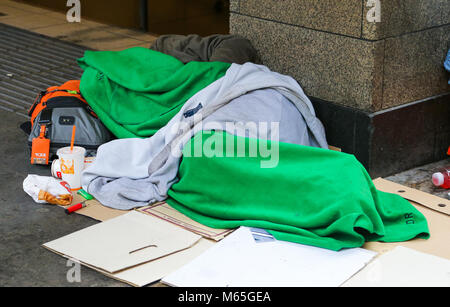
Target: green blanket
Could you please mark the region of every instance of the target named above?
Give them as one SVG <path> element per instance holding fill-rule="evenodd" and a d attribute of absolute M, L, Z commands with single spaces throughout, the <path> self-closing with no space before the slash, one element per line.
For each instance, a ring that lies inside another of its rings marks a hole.
<path fill-rule="evenodd" d="M 106 127 L 118 138 L 148 137 L 167 124 L 170 119 L 177 113 L 188 99 L 201 90 L 224 75 L 230 64 L 219 62 L 192 62 L 185 64 L 171 56 L 141 47 L 135 47 L 120 51 L 86 51 L 84 57 L 78 60 L 80 67 L 84 69 L 80 86 L 81 93 Z"/>
<path fill-rule="evenodd" d="M 278 239 L 335 250 L 362 246 L 367 241 L 399 242 L 417 238 L 429 238 L 429 232 L 426 218 L 406 200 L 397 195 L 378 191 L 364 168 L 353 155 L 317 148 L 285 143 L 277 143 L 233 136 L 220 132 L 211 133 L 203 132 L 196 135 L 184 148 L 182 161 L 179 170 L 179 181 L 170 188 L 167 203 L 194 220 L 213 228 L 233 228 L 241 226 L 257 227 L 266 229 Z M 278 164 L 272 168 L 262 168 L 262 162 L 275 159 L 266 153 L 252 156 L 248 149 L 252 146 L 261 144 L 278 149 Z M 246 150 L 245 157 L 237 157 L 238 141 L 245 143 Z M 202 149 L 198 152 L 193 151 L 193 147 Z M 234 146 L 225 146 L 233 142 Z"/>

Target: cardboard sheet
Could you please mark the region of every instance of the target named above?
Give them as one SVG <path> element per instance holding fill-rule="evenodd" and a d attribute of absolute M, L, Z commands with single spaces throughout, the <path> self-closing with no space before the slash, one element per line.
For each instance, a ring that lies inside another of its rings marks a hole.
<path fill-rule="evenodd" d="M 363 247 L 367 249 L 375 251 L 381 254 L 385 253 L 400 245 L 412 249 L 444 258 L 450 259 L 450 246 L 449 242 L 450 228 L 450 217 L 447 212 L 450 208 L 450 201 L 430 194 L 395 183 L 384 179 L 379 178 L 373 181 L 375 185 L 379 190 L 397 194 L 407 199 L 426 217 L 430 232 L 430 238 L 426 240 L 424 239 L 416 239 L 408 241 L 395 243 L 371 242 L 366 243 Z"/>
<path fill-rule="evenodd" d="M 378 178 L 373 181 L 375 185 L 379 190 L 383 191 L 397 194 L 410 201 L 436 211 L 450 216 L 450 200 L 444 199 L 422 191 L 404 186 L 381 178 Z"/>
<path fill-rule="evenodd" d="M 120 210 L 114 209 L 104 206 L 99 202 L 95 199 L 84 202 L 87 206 L 75 212 L 77 214 L 83 215 L 94 219 L 100 221 L 105 221 L 119 216 L 128 213 L 129 211 Z M 73 192 L 73 200 L 71 206 L 86 200 L 82 197 L 75 192 Z M 61 206 L 64 208 L 66 207 Z"/>
<path fill-rule="evenodd" d="M 128 284 L 135 287 L 142 287 L 158 281 L 164 277 L 180 268 L 200 255 L 215 244 L 217 242 L 204 238 L 202 238 L 191 247 L 152 261 L 123 270 L 113 274 L 92 266 L 83 263 L 83 265 L 99 272 L 109 277 Z M 74 260 L 74 259 L 63 254 L 53 251 L 54 252 L 64 257 Z"/>
<path fill-rule="evenodd" d="M 345 250 L 338 252 L 320 248 L 282 241 L 256 242 L 249 228 L 241 227 L 192 261 L 175 272 L 163 278 L 162 282 L 169 285 L 183 287 L 273 287 L 324 286 L 339 286 L 366 265 L 377 253 L 359 248 Z"/>
<path fill-rule="evenodd" d="M 234 230 L 232 229 L 216 229 L 208 227 L 197 222 L 189 218 L 183 214 L 173 208 L 165 202 L 161 202 L 155 204 L 137 209 L 140 212 L 154 216 L 193 232 L 202 236 L 213 240 L 218 241 L 222 239 L 231 232 Z"/>
<path fill-rule="evenodd" d="M 201 237 L 193 233 L 154 217 L 134 211 L 131 212 L 73 233 L 53 241 L 44 244 L 45 247 L 79 261 L 84 264 L 95 267 L 110 273 L 115 273 L 122 270 L 163 257 L 190 247 L 196 243 Z"/>
<path fill-rule="evenodd" d="M 201 238 L 195 245 L 189 248 L 144 264 L 119 272 L 111 276 L 116 279 L 121 280 L 132 285 L 141 287 L 159 280 L 183 266 L 197 257 L 215 244 L 215 242 L 207 239 Z"/>
<path fill-rule="evenodd" d="M 359 273 L 344 285 L 350 287 L 450 287 L 450 260 L 424 253 L 401 246 L 397 246 L 392 250 L 378 257 L 369 264 Z"/>

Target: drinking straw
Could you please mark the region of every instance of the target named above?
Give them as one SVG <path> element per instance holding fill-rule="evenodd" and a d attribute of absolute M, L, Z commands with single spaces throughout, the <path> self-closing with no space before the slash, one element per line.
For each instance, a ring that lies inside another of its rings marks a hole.
<path fill-rule="evenodd" d="M 71 146 L 70 145 L 71 151 L 72 152 L 73 150 L 74 143 L 75 137 L 76 127 L 74 124 L 72 131 Z"/>

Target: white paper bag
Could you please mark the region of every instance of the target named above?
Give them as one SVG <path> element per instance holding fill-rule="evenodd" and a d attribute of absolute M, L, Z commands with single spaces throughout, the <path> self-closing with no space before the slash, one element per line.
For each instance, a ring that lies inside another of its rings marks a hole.
<path fill-rule="evenodd" d="M 69 184 L 66 182 L 52 177 L 33 175 L 28 175 L 23 182 L 23 188 L 26 193 L 32 197 L 35 202 L 40 203 L 47 203 L 61 205 L 65 206 L 71 204 L 73 198 Z"/>

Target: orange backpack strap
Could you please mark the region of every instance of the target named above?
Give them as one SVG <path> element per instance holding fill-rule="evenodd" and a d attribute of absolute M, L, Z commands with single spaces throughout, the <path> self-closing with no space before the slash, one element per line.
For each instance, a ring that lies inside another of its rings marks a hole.
<path fill-rule="evenodd" d="M 37 106 L 41 101 L 43 96 L 48 92 L 46 91 L 41 91 L 36 98 L 34 102 L 28 111 L 28 116 L 32 116 L 33 113 Z"/>

